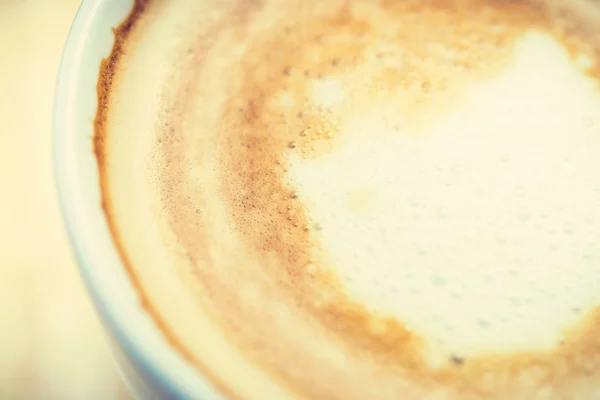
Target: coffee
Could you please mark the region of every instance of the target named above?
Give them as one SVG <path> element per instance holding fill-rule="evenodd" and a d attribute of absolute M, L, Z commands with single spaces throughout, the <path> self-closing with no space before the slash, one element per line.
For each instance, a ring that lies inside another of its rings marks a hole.
<path fill-rule="evenodd" d="M 600 10 L 589 1 L 434 0 L 426 1 L 254 1 L 138 0 L 129 18 L 117 29 L 114 50 L 101 67 L 95 141 L 106 215 L 118 248 L 146 308 L 167 339 L 227 395 L 240 398 L 423 399 L 545 399 L 600 398 L 600 137 Z"/>

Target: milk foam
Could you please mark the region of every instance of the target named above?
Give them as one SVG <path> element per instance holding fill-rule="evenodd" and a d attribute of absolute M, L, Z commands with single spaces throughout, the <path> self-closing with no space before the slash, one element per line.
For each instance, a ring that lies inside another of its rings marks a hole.
<path fill-rule="evenodd" d="M 599 292 L 600 183 L 594 181 L 600 167 L 600 105 L 597 52 L 571 24 L 557 25 L 538 3 L 473 0 L 378 2 L 367 0 L 224 2 L 216 0 L 137 1 L 143 11 L 135 23 L 118 30 L 120 41 L 101 76 L 96 141 L 107 220 L 144 305 L 169 342 L 227 395 L 251 399 L 320 398 L 345 399 L 565 399 L 582 392 L 589 398 L 600 376 Z"/>
<path fill-rule="evenodd" d="M 464 356 L 490 351 L 499 352 L 553 348 L 562 338 L 563 332 L 600 303 L 600 120 L 600 94 L 595 81 L 583 75 L 560 43 L 542 33 L 530 33 L 519 40 L 509 67 L 497 79 L 475 85 L 453 113 L 430 123 L 424 132 L 404 131 L 387 135 L 385 140 L 373 140 L 383 132 L 394 132 L 394 127 L 381 120 L 376 111 L 371 115 L 358 114 L 344 123 L 348 139 L 331 153 L 315 160 L 292 159 L 290 174 L 301 197 L 308 199 L 309 215 L 322 226 L 319 240 L 332 257 L 329 266 L 342 276 L 351 294 L 374 310 L 389 313 L 440 346 Z M 317 101 L 328 103 L 340 96 L 340 89 L 333 84 L 319 85 Z"/>

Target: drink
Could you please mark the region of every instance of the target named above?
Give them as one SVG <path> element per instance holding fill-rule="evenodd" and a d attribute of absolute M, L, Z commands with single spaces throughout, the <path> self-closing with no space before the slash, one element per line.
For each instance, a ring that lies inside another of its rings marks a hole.
<path fill-rule="evenodd" d="M 600 188 L 595 176 L 600 170 L 600 101 L 597 22 L 600 12 L 588 2 L 430 1 L 230 2 L 138 1 L 130 19 L 117 30 L 116 46 L 101 70 L 95 141 L 107 218 L 124 261 L 148 311 L 173 345 L 227 394 L 247 398 L 470 398 L 599 398 L 600 256 L 597 252 Z"/>

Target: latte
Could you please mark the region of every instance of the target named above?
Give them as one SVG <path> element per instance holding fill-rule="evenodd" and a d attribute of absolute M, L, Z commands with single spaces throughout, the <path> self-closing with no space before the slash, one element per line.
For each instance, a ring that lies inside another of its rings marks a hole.
<path fill-rule="evenodd" d="M 342 399 L 600 399 L 600 27 L 600 9 L 589 1 L 423 0 L 277 0 L 252 1 L 138 0 L 129 18 L 117 30 L 112 55 L 103 63 L 99 79 L 95 142 L 106 216 L 125 264 L 147 310 L 171 344 L 228 396 L 253 399 L 317 398 Z"/>

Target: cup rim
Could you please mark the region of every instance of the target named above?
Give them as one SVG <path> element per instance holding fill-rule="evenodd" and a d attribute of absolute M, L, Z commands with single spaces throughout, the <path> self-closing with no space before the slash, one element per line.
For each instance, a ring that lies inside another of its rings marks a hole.
<path fill-rule="evenodd" d="M 216 389 L 171 346 L 155 325 L 130 323 L 131 320 L 150 319 L 136 296 L 125 296 L 116 300 L 110 298 L 115 286 L 125 285 L 134 293 L 135 289 L 131 280 L 113 273 L 118 266 L 125 272 L 122 259 L 118 256 L 116 246 L 111 238 L 112 248 L 95 239 L 99 229 L 85 214 L 93 208 L 101 208 L 100 200 L 94 204 L 84 200 L 85 187 L 77 172 L 80 167 L 76 154 L 75 139 L 77 135 L 89 135 L 90 157 L 93 157 L 92 138 L 89 133 L 93 131 L 91 119 L 89 132 L 77 128 L 76 105 L 81 94 L 77 87 L 82 74 L 82 60 L 96 19 L 100 17 L 99 6 L 108 5 L 113 0 L 84 0 L 78 10 L 69 32 L 63 51 L 55 87 L 52 144 L 54 179 L 64 226 L 84 284 L 104 327 L 114 338 L 131 363 L 154 383 L 167 392 L 170 398 L 185 399 L 198 396 L 208 399 L 221 399 Z M 107 253 L 115 253 L 115 263 Z M 120 264 L 107 269 L 107 263 Z M 164 364 L 165 358 L 169 360 L 168 366 Z M 93 82 L 94 94 L 97 85 Z"/>

